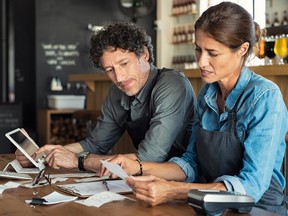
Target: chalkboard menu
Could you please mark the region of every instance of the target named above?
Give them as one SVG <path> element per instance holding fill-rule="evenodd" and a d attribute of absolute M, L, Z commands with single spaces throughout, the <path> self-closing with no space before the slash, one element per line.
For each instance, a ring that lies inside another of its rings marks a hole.
<path fill-rule="evenodd" d="M 16 128 L 21 127 L 22 127 L 22 105 L 20 104 L 0 104 L 0 152 L 1 154 L 6 153 L 11 153 L 15 151 L 16 150 L 13 144 L 5 137 L 5 133 L 6 133 Z"/>
<path fill-rule="evenodd" d="M 47 108 L 47 96 L 50 94 L 62 94 L 66 92 L 50 92 L 50 83 L 53 77 L 59 77 L 63 86 L 67 85 L 69 75 L 75 73 L 96 73 L 100 71 L 94 67 L 90 59 L 89 53 L 90 47 L 90 38 L 94 33 L 89 26 L 95 26 L 100 27 L 108 23 L 119 21 L 129 21 L 131 18 L 122 13 L 116 0 L 107 0 L 103 1 L 87 0 L 83 1 L 79 0 L 35 0 L 36 34 L 36 87 L 37 109 Z M 156 33 L 153 26 L 155 15 L 145 17 L 145 19 L 138 19 L 137 24 L 144 27 L 155 43 Z"/>

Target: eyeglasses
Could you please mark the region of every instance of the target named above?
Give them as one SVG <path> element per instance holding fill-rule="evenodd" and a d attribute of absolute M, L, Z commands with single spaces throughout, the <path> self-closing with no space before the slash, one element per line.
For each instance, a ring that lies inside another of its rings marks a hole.
<path fill-rule="evenodd" d="M 49 178 L 50 174 L 46 175 L 45 173 L 45 169 L 42 169 L 33 180 L 32 182 L 32 186 L 39 185 L 44 185 L 48 183 L 50 186 L 51 184 L 51 179 Z M 45 180 L 45 182 L 42 181 Z"/>
<path fill-rule="evenodd" d="M 105 187 L 107 191 L 109 191 L 109 187 L 107 181 L 104 179 L 102 182 Z"/>

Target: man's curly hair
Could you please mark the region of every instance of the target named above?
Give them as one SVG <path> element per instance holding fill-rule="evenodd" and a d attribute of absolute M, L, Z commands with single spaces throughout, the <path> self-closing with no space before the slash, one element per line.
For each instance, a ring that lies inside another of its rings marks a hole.
<path fill-rule="evenodd" d="M 91 46 L 90 53 L 90 58 L 95 66 L 98 68 L 102 68 L 102 67 L 99 61 L 104 52 L 108 50 L 111 51 L 115 51 L 118 49 L 126 50 L 135 53 L 138 58 L 144 51 L 144 47 L 147 47 L 150 56 L 148 61 L 152 63 L 154 62 L 153 49 L 151 42 L 151 37 L 147 35 L 145 30 L 133 23 L 121 22 L 116 23 L 105 26 L 98 31 L 92 37 L 90 41 Z"/>

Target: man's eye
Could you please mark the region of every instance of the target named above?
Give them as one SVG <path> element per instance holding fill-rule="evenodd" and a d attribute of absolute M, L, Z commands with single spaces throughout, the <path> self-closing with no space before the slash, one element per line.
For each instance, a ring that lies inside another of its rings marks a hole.
<path fill-rule="evenodd" d="M 111 69 L 106 69 L 105 71 L 106 73 L 110 73 L 114 71 Z"/>
<path fill-rule="evenodd" d="M 129 63 L 127 62 L 123 62 L 125 63 L 121 63 L 121 66 L 125 66 Z"/>

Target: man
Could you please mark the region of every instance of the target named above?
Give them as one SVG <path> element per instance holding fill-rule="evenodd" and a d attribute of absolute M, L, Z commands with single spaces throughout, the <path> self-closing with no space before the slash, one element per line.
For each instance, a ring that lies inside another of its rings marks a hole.
<path fill-rule="evenodd" d="M 136 153 L 127 154 L 126 156 L 139 162 L 142 160 L 146 161 L 163 162 L 174 156 L 180 156 L 186 149 L 191 133 L 191 126 L 195 118 L 195 109 L 196 97 L 189 81 L 183 74 L 172 69 L 157 69 L 153 64 L 153 49 L 150 38 L 143 29 L 133 23 L 116 23 L 106 26 L 97 32 L 91 39 L 91 45 L 90 56 L 95 66 L 100 68 L 106 73 L 113 83 L 107 97 L 102 106 L 102 114 L 99 118 L 96 126 L 92 133 L 85 140 L 63 146 L 59 145 L 46 145 L 39 149 L 37 153 L 46 152 L 46 161 L 52 168 L 78 168 L 84 170 L 98 171 L 100 167 L 100 160 L 112 156 L 107 154 L 121 137 L 126 130 L 130 136 L 137 150 Z M 22 165 L 28 165 L 26 160 L 17 150 L 16 157 Z"/>

